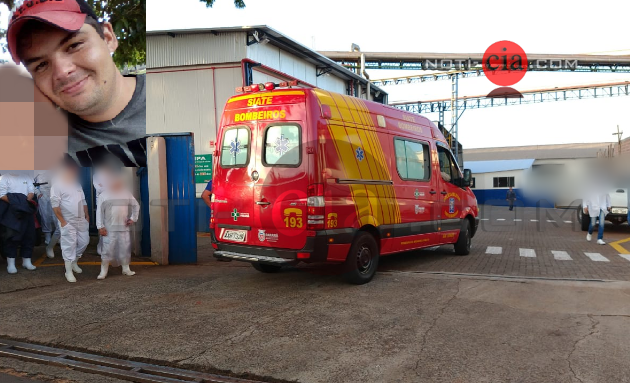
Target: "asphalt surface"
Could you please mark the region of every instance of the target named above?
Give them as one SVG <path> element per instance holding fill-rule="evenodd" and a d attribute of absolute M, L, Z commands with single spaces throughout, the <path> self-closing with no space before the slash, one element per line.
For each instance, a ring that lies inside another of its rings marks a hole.
<path fill-rule="evenodd" d="M 583 233 L 563 225 L 539 231 L 524 220 L 507 227 L 507 217 L 495 222 L 496 230 L 482 229 L 474 239 L 471 256 L 456 257 L 448 246 L 383 258 L 378 275 L 367 285 L 351 287 L 323 269 L 295 268 L 275 274 L 261 274 L 245 263 L 215 261 L 207 237 L 199 237 L 199 264 L 183 266 L 135 266 L 136 276 L 128 277 L 114 269 L 105 281 L 97 281 L 98 266 L 86 265 L 76 284 L 65 283 L 61 266 L 41 267 L 32 273 L 20 268 L 18 275 L 7 275 L 0 260 L 0 304 L 3 320 L 0 324 L 0 336 L 144 361 L 157 362 L 215 372 L 302 382 L 630 382 L 627 358 L 630 353 L 630 285 L 626 263 L 615 248 L 585 242 Z M 617 242 L 630 237 L 629 226 L 607 227 L 606 238 Z M 566 251 L 572 260 L 557 260 L 550 251 Z M 544 278 L 582 277 L 593 281 L 548 280 Z M 593 261 L 583 253 L 598 253 L 609 261 Z M 535 257 L 521 257 L 520 248 L 535 250 Z M 504 248 L 501 254 L 486 254 L 488 246 Z M 31 372 L 34 367 L 22 366 L 15 370 Z M 522 219 L 530 219 L 526 210 Z"/>

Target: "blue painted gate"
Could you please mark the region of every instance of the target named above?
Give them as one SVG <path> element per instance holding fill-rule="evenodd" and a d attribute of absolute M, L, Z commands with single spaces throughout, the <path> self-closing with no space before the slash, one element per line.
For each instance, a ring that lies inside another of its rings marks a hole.
<path fill-rule="evenodd" d="M 166 147 L 167 174 L 169 219 L 169 264 L 193 263 L 197 262 L 196 201 L 196 191 L 194 179 L 194 142 L 192 133 L 178 133 L 176 134 L 159 134 L 165 139 Z"/>

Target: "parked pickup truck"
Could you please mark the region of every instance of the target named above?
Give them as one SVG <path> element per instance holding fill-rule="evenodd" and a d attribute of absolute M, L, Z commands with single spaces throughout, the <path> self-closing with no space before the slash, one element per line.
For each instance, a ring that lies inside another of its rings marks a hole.
<path fill-rule="evenodd" d="M 615 225 L 619 225 L 626 221 L 628 217 L 628 195 L 629 189 L 620 188 L 612 190 L 609 192 L 611 200 L 611 211 L 606 215 L 605 220 L 612 222 Z M 582 231 L 588 231 L 589 223 L 589 217 L 584 215 L 582 203 L 580 204 L 577 210 L 577 218 L 581 225 Z"/>

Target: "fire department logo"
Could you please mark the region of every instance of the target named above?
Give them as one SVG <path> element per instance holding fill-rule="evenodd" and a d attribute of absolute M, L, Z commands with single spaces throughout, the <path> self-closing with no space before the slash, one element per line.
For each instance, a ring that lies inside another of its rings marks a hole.
<path fill-rule="evenodd" d="M 441 212 L 448 218 L 452 218 L 456 217 L 459 213 L 459 210 L 457 209 L 456 200 L 461 202 L 461 198 L 457 193 L 451 192 L 453 193 L 448 193 L 444 198 L 444 202 L 445 202 L 443 211 Z M 446 203 L 448 200 L 448 210 L 446 207 Z"/>
<path fill-rule="evenodd" d="M 264 242 L 266 237 L 265 230 L 259 230 L 258 233 L 258 237 L 259 241 Z"/>

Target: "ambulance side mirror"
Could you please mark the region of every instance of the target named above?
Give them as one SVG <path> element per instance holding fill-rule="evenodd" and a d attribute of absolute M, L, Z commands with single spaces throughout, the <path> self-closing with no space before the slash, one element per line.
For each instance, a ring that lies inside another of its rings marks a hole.
<path fill-rule="evenodd" d="M 462 183 L 461 187 L 468 187 L 471 185 L 472 177 L 472 173 L 470 169 L 464 169 L 464 171 Z"/>

